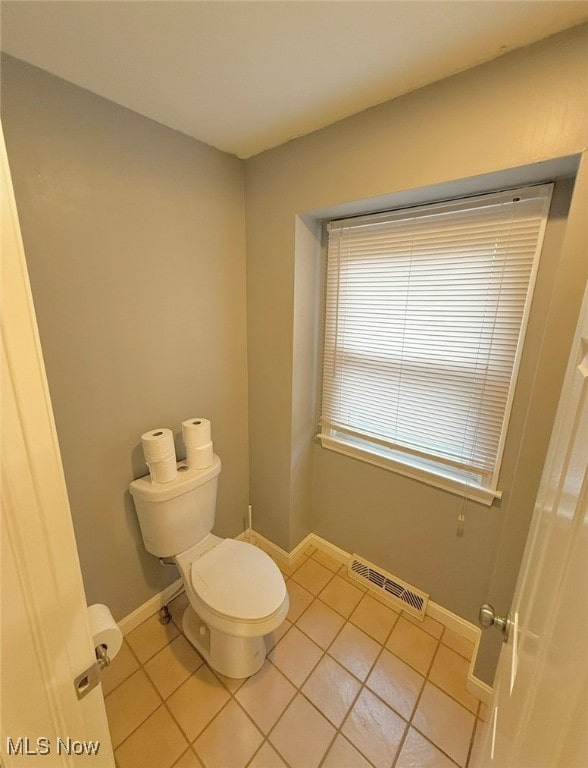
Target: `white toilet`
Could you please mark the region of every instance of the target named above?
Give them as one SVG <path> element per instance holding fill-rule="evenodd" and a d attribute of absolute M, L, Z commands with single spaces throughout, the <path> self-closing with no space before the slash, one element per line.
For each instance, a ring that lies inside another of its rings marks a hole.
<path fill-rule="evenodd" d="M 149 475 L 131 482 L 130 491 L 133 496 L 146 550 L 159 557 L 172 557 L 180 571 L 189 601 L 183 617 L 183 629 L 186 636 L 211 667 L 227 677 L 242 678 L 250 676 L 262 667 L 266 654 L 265 636 L 275 630 L 284 620 L 288 611 L 289 600 L 283 576 L 269 556 L 253 545 L 231 539 L 222 539 L 210 533 L 214 524 L 218 477 L 221 467 L 220 459 L 215 454 L 212 465 L 204 469 L 190 469 L 180 461 L 176 479 L 166 483 L 154 483 Z"/>

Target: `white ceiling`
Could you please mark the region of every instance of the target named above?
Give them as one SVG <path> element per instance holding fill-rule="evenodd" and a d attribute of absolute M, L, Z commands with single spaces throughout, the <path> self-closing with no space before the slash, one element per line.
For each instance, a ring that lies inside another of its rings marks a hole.
<path fill-rule="evenodd" d="M 359 0 L 294 1 L 200 0 L 117 1 L 3 0 L 1 7 L 2 50 L 215 147 L 245 158 L 382 102 L 588 20 L 588 2 L 487 0 L 483 1 Z"/>

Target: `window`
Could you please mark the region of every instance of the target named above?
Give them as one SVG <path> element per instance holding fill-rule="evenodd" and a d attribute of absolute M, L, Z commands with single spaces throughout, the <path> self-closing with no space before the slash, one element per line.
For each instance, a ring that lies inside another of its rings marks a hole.
<path fill-rule="evenodd" d="M 487 503 L 500 496 L 497 480 L 523 338 L 553 185 L 545 185 L 333 222 L 328 225 L 328 253 L 320 440 L 323 446 L 413 476 Z"/>

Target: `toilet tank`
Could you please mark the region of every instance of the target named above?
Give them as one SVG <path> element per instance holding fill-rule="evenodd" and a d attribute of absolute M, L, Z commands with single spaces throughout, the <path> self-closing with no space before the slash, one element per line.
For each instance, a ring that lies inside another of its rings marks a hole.
<path fill-rule="evenodd" d="M 214 525 L 218 477 L 221 467 L 220 457 L 214 455 L 212 465 L 203 469 L 188 469 L 182 461 L 178 465 L 177 478 L 167 483 L 157 483 L 152 481 L 149 475 L 130 482 L 129 489 L 134 501 L 145 547 L 151 553 L 159 557 L 170 557 L 178 554 L 191 547 L 210 533 Z"/>

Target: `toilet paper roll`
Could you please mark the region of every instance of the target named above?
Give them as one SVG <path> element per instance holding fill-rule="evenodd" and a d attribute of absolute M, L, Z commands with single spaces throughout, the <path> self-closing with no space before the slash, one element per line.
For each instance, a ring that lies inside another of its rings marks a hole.
<path fill-rule="evenodd" d="M 203 469 L 211 465 L 213 461 L 213 443 L 209 442 L 208 444 L 198 447 L 186 446 L 186 463 L 189 469 Z"/>
<path fill-rule="evenodd" d="M 153 482 L 160 483 L 165 483 L 170 482 L 176 478 L 177 474 L 175 449 L 173 432 L 169 429 L 164 428 L 160 428 L 149 431 L 141 436 L 145 459 Z"/>
<path fill-rule="evenodd" d="M 101 604 L 92 604 L 88 609 L 89 620 L 95 648 L 101 645 L 106 646 L 106 652 L 111 661 L 117 655 L 121 647 L 123 639 L 122 633 L 114 620 L 108 606 Z"/>
<path fill-rule="evenodd" d="M 141 437 L 144 455 L 147 462 L 154 461 L 162 461 L 168 459 L 172 454 L 175 458 L 175 451 L 174 438 L 172 430 L 165 428 L 157 428 L 144 433 Z"/>
<path fill-rule="evenodd" d="M 199 417 L 195 417 L 182 422 L 182 430 L 183 440 L 186 446 L 197 448 L 207 446 L 211 441 L 211 424 L 209 420 Z"/>
<path fill-rule="evenodd" d="M 146 462 L 149 469 L 152 482 L 159 483 L 167 483 L 173 481 L 177 476 L 177 470 L 176 459 L 175 454 L 164 461 L 152 461 Z"/>

